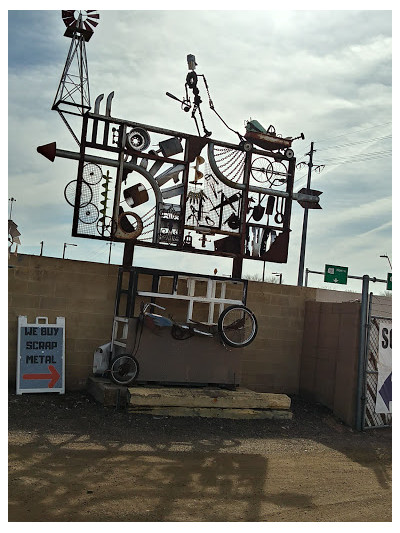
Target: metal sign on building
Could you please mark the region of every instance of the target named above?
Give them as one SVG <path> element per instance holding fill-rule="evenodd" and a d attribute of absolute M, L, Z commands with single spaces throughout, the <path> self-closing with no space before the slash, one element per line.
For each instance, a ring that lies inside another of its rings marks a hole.
<path fill-rule="evenodd" d="M 17 394 L 28 393 L 56 392 L 64 394 L 65 388 L 65 317 L 57 317 L 56 324 L 48 324 L 48 317 L 37 317 L 35 324 L 27 324 L 27 316 L 18 316 L 18 323 L 17 381 Z"/>

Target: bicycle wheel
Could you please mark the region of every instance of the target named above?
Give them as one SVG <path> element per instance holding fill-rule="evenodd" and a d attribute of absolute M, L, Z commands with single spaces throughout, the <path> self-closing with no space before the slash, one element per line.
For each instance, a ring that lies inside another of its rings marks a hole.
<path fill-rule="evenodd" d="M 246 306 L 233 305 L 226 308 L 221 314 L 218 320 L 218 331 L 224 343 L 232 347 L 244 347 L 250 344 L 255 338 L 257 334 L 258 328 L 256 317 Z"/>
<path fill-rule="evenodd" d="M 110 371 L 112 380 L 117 384 L 126 386 L 132 383 L 136 378 L 139 372 L 139 366 L 138 362 L 135 357 L 129 354 L 121 354 L 113 359 L 111 362 Z"/>
<path fill-rule="evenodd" d="M 272 164 L 269 160 L 264 157 L 256 157 L 252 163 L 251 170 L 251 175 L 257 182 L 262 183 L 269 183 L 271 176 L 273 172 L 273 168 Z"/>

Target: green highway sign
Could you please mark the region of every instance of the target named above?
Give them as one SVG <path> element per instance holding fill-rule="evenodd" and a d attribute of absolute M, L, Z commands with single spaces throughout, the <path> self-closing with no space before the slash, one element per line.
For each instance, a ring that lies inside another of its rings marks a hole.
<path fill-rule="evenodd" d="M 338 284 L 342 284 L 347 285 L 348 267 L 337 266 L 333 265 L 325 265 L 324 281 L 326 282 Z"/>
<path fill-rule="evenodd" d="M 387 284 L 386 289 L 391 291 L 392 289 L 392 273 L 388 273 L 387 278 Z"/>

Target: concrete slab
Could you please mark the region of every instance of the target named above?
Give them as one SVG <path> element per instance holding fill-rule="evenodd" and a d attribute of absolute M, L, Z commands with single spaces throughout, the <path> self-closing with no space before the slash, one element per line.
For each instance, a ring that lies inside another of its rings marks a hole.
<path fill-rule="evenodd" d="M 113 383 L 109 379 L 93 376 L 89 376 L 87 383 L 87 392 L 97 401 L 105 406 L 126 406 L 129 402 L 129 392 L 127 387 L 119 386 Z"/>
<path fill-rule="evenodd" d="M 180 407 L 137 407 L 129 406 L 127 411 L 133 414 L 145 414 L 155 416 L 191 417 L 221 418 L 228 419 L 281 419 L 288 420 L 292 419 L 292 412 L 289 410 L 257 409 L 208 408 Z"/>
<path fill-rule="evenodd" d="M 291 400 L 286 394 L 262 393 L 243 388 L 237 389 L 233 391 L 219 388 L 200 387 L 143 387 L 137 386 L 129 388 L 130 400 L 130 405 L 134 406 L 161 407 L 215 408 L 254 409 L 269 409 L 286 410 L 290 409 Z"/>

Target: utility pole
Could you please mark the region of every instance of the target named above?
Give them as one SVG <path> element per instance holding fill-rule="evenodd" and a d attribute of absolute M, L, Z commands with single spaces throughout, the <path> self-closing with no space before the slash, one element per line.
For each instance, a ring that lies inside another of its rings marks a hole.
<path fill-rule="evenodd" d="M 108 243 L 110 247 L 108 259 L 108 264 L 110 264 L 111 254 L 111 248 L 114 244 L 115 243 L 112 242 Z"/>
<path fill-rule="evenodd" d="M 303 225 L 302 232 L 301 246 L 300 255 L 298 277 L 298 286 L 303 286 L 304 267 L 305 261 L 306 238 L 307 234 L 308 218 L 308 207 L 304 207 Z M 309 156 L 308 168 L 307 189 L 311 189 L 311 175 L 314 164 L 313 164 L 314 142 L 311 142 L 311 146 L 310 151 L 307 155 Z M 321 169 L 320 164 L 317 168 Z"/>

